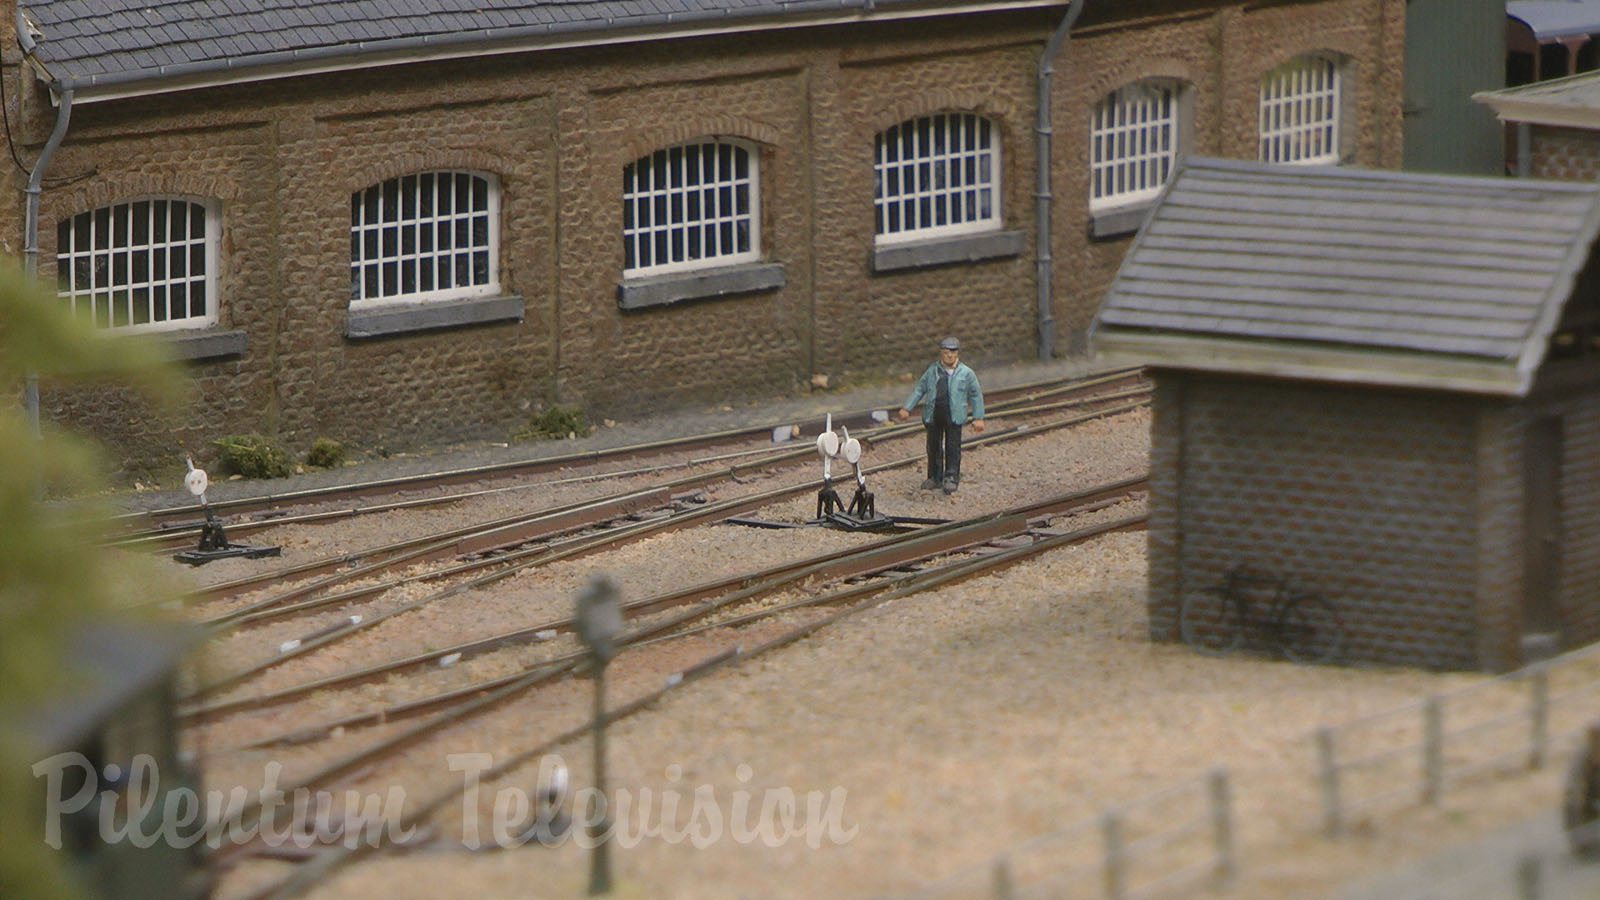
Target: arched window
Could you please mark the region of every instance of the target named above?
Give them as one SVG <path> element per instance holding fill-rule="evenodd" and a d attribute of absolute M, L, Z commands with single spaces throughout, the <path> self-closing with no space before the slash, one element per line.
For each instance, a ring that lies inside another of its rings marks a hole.
<path fill-rule="evenodd" d="M 498 182 L 491 176 L 454 170 L 404 175 L 351 194 L 351 304 L 390 301 L 439 300 L 488 295 L 498 291 Z"/>
<path fill-rule="evenodd" d="M 999 141 L 996 127 L 985 117 L 966 113 L 943 113 L 907 120 L 876 135 L 875 162 L 875 233 L 879 244 L 996 229 L 1001 224 Z"/>
<path fill-rule="evenodd" d="M 1090 184 L 1089 205 L 1092 211 L 1142 203 L 1157 196 L 1171 174 L 1180 151 L 1180 84 L 1165 79 L 1143 81 L 1123 86 L 1107 95 L 1093 110 L 1090 131 Z"/>
<path fill-rule="evenodd" d="M 205 326 L 217 322 L 215 278 L 219 228 L 216 202 L 186 197 L 154 197 L 103 207 L 62 220 L 57 226 L 57 293 L 74 312 L 90 318 L 97 326 L 128 331 L 170 330 Z"/>
<path fill-rule="evenodd" d="M 623 173 L 623 234 L 625 274 L 632 277 L 752 261 L 760 258 L 758 153 L 744 143 L 722 140 L 708 140 L 661 149 L 626 166 Z"/>
<path fill-rule="evenodd" d="M 1337 62 L 1319 54 L 1299 57 L 1268 73 L 1262 80 L 1260 91 L 1259 160 L 1267 162 L 1294 163 L 1338 163 L 1341 151 L 1341 75 Z"/>

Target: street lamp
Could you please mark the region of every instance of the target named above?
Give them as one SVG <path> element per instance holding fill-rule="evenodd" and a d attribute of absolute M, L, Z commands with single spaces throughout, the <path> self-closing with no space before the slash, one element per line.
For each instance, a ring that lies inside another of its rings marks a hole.
<path fill-rule="evenodd" d="M 576 623 L 579 636 L 589 651 L 590 670 L 595 683 L 593 728 L 594 768 L 595 787 L 601 814 L 590 824 L 590 835 L 594 842 L 588 893 L 591 897 L 611 893 L 611 875 L 608 847 L 609 822 L 606 814 L 605 755 L 605 668 L 617 651 L 613 640 L 623 630 L 619 591 L 615 584 L 606 576 L 594 576 L 578 597 Z"/>

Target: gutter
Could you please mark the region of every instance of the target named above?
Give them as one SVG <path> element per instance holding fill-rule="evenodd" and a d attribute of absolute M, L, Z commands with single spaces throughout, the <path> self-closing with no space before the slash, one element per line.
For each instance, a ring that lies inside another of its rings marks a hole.
<path fill-rule="evenodd" d="M 1036 153 L 1037 187 L 1036 191 L 1037 299 L 1038 358 L 1047 362 L 1053 357 L 1054 346 L 1052 228 L 1051 215 L 1052 195 L 1051 186 L 1051 94 L 1054 58 L 1082 11 L 1085 0 L 1071 0 L 1071 5 L 1051 36 L 1040 59 L 1037 89 L 1037 148 Z"/>
<path fill-rule="evenodd" d="M 26 213 L 24 233 L 24 274 L 30 283 L 36 279 L 38 263 L 38 239 L 41 190 L 45 171 L 65 137 L 73 104 L 74 92 L 70 86 L 59 90 L 52 84 L 52 90 L 58 95 L 58 109 L 55 125 L 45 145 L 30 172 L 26 189 Z M 40 437 L 39 387 L 37 373 L 30 371 L 25 375 L 24 402 L 26 419 L 31 434 L 36 438 Z M 20 6 L 16 8 L 15 24 L 20 48 L 25 57 L 32 57 L 36 45 L 30 34 Z M 19 66 L 19 76 L 23 69 Z"/>

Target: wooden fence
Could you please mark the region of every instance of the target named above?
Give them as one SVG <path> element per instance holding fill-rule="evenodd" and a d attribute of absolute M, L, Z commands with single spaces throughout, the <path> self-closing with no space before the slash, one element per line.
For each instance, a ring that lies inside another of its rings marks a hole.
<path fill-rule="evenodd" d="M 1240 774 L 1219 768 L 1009 848 L 985 865 L 960 870 L 909 895 L 920 898 L 1104 898 L 1108 900 L 1185 895 L 1203 887 L 1224 885 L 1240 870 L 1238 847 L 1267 848 L 1281 844 L 1285 835 L 1317 834 L 1338 839 L 1357 818 L 1365 828 L 1377 827 L 1383 817 L 1423 805 L 1436 805 L 1452 790 L 1565 761 L 1588 724 L 1600 718 L 1600 645 L 1592 645 L 1507 674 L 1376 714 L 1316 729 L 1281 765 L 1258 766 Z M 1501 873 L 1521 887 L 1505 896 L 1538 897 L 1538 860 L 1529 858 L 1516 873 Z"/>

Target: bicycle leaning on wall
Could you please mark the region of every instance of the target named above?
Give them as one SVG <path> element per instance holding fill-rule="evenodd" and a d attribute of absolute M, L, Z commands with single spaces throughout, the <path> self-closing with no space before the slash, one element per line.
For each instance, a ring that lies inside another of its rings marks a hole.
<path fill-rule="evenodd" d="M 1319 594 L 1293 589 L 1284 578 L 1237 566 L 1229 571 L 1222 584 L 1186 594 L 1179 611 L 1179 634 L 1186 645 L 1209 655 L 1224 655 L 1240 647 L 1250 636 L 1252 646 L 1265 646 L 1298 663 L 1324 663 L 1337 661 L 1344 650 L 1345 631 L 1335 606 Z"/>

